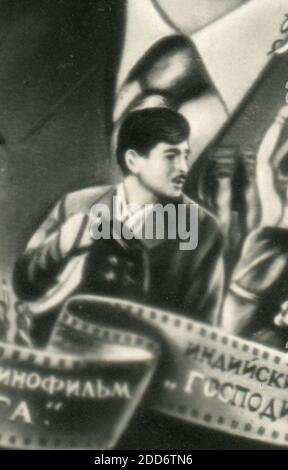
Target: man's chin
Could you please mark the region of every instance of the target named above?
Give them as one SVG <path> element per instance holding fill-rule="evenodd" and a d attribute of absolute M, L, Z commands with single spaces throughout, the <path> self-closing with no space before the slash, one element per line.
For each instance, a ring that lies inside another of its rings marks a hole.
<path fill-rule="evenodd" d="M 182 196 L 183 192 L 181 188 L 181 190 L 179 189 L 180 190 L 175 190 L 167 192 L 164 194 L 162 194 L 162 198 L 173 201 L 178 199 Z"/>
<path fill-rule="evenodd" d="M 178 185 L 172 189 L 171 194 L 174 198 L 175 197 L 179 198 L 183 193 L 183 184 L 179 185 Z"/>

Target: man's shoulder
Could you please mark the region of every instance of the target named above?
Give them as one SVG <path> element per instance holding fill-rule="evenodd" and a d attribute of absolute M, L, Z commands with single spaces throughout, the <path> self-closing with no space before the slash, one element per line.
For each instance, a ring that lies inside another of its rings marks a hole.
<path fill-rule="evenodd" d="M 65 209 L 65 213 L 67 217 L 75 213 L 80 212 L 89 212 L 92 206 L 107 195 L 107 197 L 115 191 L 115 186 L 111 185 L 99 185 L 93 186 L 82 189 L 66 194 L 64 201 Z"/>

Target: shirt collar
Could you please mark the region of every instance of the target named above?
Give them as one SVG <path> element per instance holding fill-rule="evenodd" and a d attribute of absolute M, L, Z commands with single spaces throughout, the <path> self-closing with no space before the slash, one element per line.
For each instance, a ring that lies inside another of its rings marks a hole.
<path fill-rule="evenodd" d="M 149 204 L 144 206 L 135 206 L 127 204 L 127 202 L 124 183 L 120 183 L 117 187 L 113 206 L 115 211 L 114 215 L 115 219 L 126 225 L 127 228 L 134 234 L 135 238 L 136 246 L 150 250 L 160 245 L 167 240 L 168 234 L 167 228 L 165 225 L 164 238 L 162 239 L 156 237 L 148 238 L 143 237 L 143 228 L 145 223 L 149 223 L 149 217 L 151 216 L 153 209 L 153 204 Z M 126 241 L 117 237 L 117 240 L 126 250 L 131 244 L 126 245 Z M 179 202 L 184 203 L 184 195 Z M 134 248 L 135 244 L 133 244 Z"/>
<path fill-rule="evenodd" d="M 142 206 L 135 204 L 128 204 L 125 191 L 125 187 L 124 183 L 120 183 L 117 188 L 115 199 L 115 219 L 123 223 L 132 230 L 136 237 L 140 234 L 141 236 L 143 226 L 147 217 L 148 217 L 152 210 L 153 206 L 152 204 Z"/>

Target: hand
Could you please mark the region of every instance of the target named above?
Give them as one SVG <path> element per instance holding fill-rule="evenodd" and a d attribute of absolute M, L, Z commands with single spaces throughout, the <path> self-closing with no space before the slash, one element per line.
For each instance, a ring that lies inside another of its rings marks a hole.
<path fill-rule="evenodd" d="M 256 181 L 260 200 L 262 217 L 261 218 L 261 226 L 274 226 L 280 224 L 282 219 L 286 200 L 283 200 L 283 195 L 279 187 L 279 181 L 277 181 L 279 174 L 279 150 L 280 143 L 283 137 L 284 122 L 288 119 L 288 106 L 281 108 L 274 121 L 266 133 L 262 141 L 257 155 L 256 172 Z"/>
<path fill-rule="evenodd" d="M 70 217 L 62 226 L 60 230 L 59 245 L 60 251 L 63 257 L 64 258 L 69 255 L 74 251 L 77 251 L 82 249 L 89 248 L 93 243 L 93 239 L 91 236 L 89 228 L 89 218 L 86 214 L 78 213 Z"/>

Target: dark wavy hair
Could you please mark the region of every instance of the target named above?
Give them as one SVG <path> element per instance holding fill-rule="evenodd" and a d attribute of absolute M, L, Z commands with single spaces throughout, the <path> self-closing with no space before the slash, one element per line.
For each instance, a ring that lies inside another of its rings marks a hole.
<path fill-rule="evenodd" d="M 180 114 L 172 109 L 171 108 L 148 108 L 132 112 L 127 115 L 122 124 L 119 131 L 116 152 L 117 161 L 124 175 L 129 174 L 125 159 L 125 152 L 130 149 L 135 151 L 142 156 L 146 157 L 149 153 L 158 143 L 163 142 L 173 145 L 178 144 L 188 139 L 190 132 L 190 127 L 188 121 Z"/>

